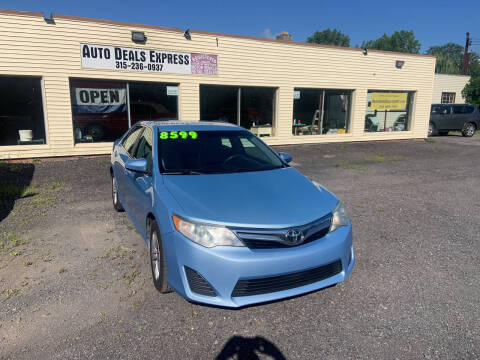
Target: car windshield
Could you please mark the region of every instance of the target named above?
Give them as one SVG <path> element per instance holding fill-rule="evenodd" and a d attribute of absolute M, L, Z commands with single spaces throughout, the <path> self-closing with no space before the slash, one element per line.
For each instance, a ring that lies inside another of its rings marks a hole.
<path fill-rule="evenodd" d="M 214 173 L 227 173 L 270 170 L 284 167 L 286 166 L 272 150 L 256 137 L 247 131 L 192 131 L 188 130 L 168 131 L 158 131 L 158 150 L 160 166 L 162 174 L 183 175 Z"/>

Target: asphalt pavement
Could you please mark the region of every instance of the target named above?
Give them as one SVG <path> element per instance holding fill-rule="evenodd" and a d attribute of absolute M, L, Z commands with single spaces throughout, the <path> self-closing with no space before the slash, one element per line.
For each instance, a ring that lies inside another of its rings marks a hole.
<path fill-rule="evenodd" d="M 0 290 L 0 359 L 210 359 L 247 359 L 252 358 L 269 359 L 480 359 L 480 134 L 476 134 L 471 140 L 457 136 L 435 137 L 433 143 L 421 140 L 286 146 L 275 148 L 293 155 L 293 165 L 305 174 L 325 186 L 345 202 L 353 224 L 356 265 L 349 279 L 333 287 L 285 300 L 234 310 L 191 304 L 175 293 L 160 295 L 152 284 L 146 247 L 125 214 L 112 210 L 107 157 L 40 162 L 24 165 L 1 164 L 2 179 L 28 177 L 0 218 Z"/>

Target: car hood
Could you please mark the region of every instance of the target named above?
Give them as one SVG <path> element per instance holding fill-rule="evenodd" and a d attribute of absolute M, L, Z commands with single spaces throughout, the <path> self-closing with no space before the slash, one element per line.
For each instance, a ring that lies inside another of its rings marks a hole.
<path fill-rule="evenodd" d="M 280 228 L 304 224 L 317 219 L 331 212 L 337 204 L 338 199 L 324 188 L 319 188 L 294 168 L 289 167 L 267 171 L 247 172 L 228 174 L 183 175 L 167 175 L 163 177 L 165 186 L 179 204 L 183 211 L 181 215 L 193 219 L 235 226 L 267 228 L 276 227 Z"/>

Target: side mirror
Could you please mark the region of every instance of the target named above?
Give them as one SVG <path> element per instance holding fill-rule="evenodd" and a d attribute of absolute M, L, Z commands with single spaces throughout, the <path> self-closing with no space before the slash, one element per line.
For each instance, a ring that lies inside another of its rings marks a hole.
<path fill-rule="evenodd" d="M 292 156 L 290 154 L 281 152 L 282 153 L 279 153 L 280 158 L 287 164 L 291 162 L 292 160 Z"/>
<path fill-rule="evenodd" d="M 147 162 L 147 160 L 142 158 L 143 159 L 132 159 L 127 161 L 125 165 L 126 169 L 134 172 L 143 173 L 147 173 L 148 169 Z"/>

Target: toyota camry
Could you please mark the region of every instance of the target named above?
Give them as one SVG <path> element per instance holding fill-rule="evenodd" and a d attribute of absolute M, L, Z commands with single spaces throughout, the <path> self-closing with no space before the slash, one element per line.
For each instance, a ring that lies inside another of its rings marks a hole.
<path fill-rule="evenodd" d="M 352 228 L 344 204 L 325 188 L 289 165 L 292 159 L 290 155 L 276 152 L 255 135 L 243 128 L 225 123 L 168 121 L 164 122 L 139 122 L 114 143 L 110 169 L 114 210 L 126 212 L 148 247 L 154 286 L 162 293 L 174 290 L 189 301 L 228 307 L 237 307 L 294 296 L 323 288 L 344 281 L 352 270 L 355 260 L 352 242 Z"/>

